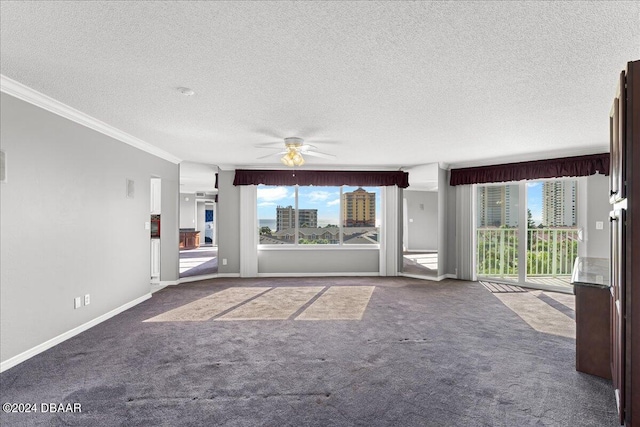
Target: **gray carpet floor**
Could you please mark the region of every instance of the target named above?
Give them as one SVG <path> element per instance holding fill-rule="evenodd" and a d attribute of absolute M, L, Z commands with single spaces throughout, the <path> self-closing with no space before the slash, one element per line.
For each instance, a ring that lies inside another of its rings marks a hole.
<path fill-rule="evenodd" d="M 0 414 L 0 424 L 9 426 L 427 426 L 615 426 L 615 401 L 610 381 L 575 371 L 575 340 L 535 331 L 479 283 L 457 281 L 427 282 L 410 278 L 355 278 L 216 279 L 166 288 L 154 294 L 153 298 L 5 372 L 0 375 L 0 401 L 5 402 L 81 403 L 82 413 L 60 413 Z M 143 322 L 153 317 L 229 287 L 307 286 L 376 286 L 361 321 L 302 321 L 298 320 L 254 321 Z"/>

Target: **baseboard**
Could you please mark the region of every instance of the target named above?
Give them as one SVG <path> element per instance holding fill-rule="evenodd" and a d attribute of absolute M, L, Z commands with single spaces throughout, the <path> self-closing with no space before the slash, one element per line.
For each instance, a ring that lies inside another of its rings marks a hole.
<path fill-rule="evenodd" d="M 5 361 L 0 363 L 0 372 L 7 370 L 73 337 L 109 319 L 114 316 L 135 306 L 152 297 L 152 294 L 148 293 L 115 309 L 108 312 L 92 320 L 72 329 L 57 336 L 24 352 L 17 355 Z"/>
<path fill-rule="evenodd" d="M 364 276 L 369 277 L 376 276 L 380 276 L 379 272 L 326 272 L 319 272 L 317 273 L 258 273 L 256 277 L 318 277 L 335 277 L 346 276 L 353 277 Z"/>
<path fill-rule="evenodd" d="M 214 277 L 225 278 L 239 278 L 241 274 L 237 273 L 219 273 Z"/>
<path fill-rule="evenodd" d="M 193 276 L 181 278 L 177 281 L 175 283 L 176 285 L 193 282 L 211 279 L 215 279 L 221 276 L 217 274 L 208 274 L 210 275 L 205 275 Z"/>
<path fill-rule="evenodd" d="M 411 274 L 402 273 L 401 275 L 404 277 L 414 278 L 419 279 L 433 281 L 441 281 L 445 279 L 457 279 L 457 276 L 454 274 L 446 274 L 438 276 L 427 276 Z"/>
<path fill-rule="evenodd" d="M 157 285 L 164 287 L 169 286 L 174 286 L 179 284 L 180 282 L 179 280 L 175 280 L 173 281 L 160 281 Z"/>

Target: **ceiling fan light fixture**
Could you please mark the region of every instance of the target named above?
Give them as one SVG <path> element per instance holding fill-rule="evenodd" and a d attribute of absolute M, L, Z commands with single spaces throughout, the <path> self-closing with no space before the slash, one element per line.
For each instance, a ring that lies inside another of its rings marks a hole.
<path fill-rule="evenodd" d="M 305 161 L 301 153 L 299 152 L 297 147 L 290 146 L 287 153 L 280 159 L 283 164 L 290 167 L 296 166 L 300 166 L 304 165 Z"/>

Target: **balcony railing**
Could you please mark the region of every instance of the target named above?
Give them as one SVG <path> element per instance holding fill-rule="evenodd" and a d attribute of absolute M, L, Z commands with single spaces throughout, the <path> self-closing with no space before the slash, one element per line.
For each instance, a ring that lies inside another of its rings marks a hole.
<path fill-rule="evenodd" d="M 552 277 L 571 276 L 574 261 L 578 254 L 578 228 L 535 228 L 527 230 L 527 248 L 526 273 L 527 277 L 543 276 Z M 519 265 L 526 265 L 518 260 L 518 248 L 519 240 L 517 228 L 478 228 L 477 233 L 477 243 L 476 254 L 478 275 L 493 277 L 517 276 Z"/>

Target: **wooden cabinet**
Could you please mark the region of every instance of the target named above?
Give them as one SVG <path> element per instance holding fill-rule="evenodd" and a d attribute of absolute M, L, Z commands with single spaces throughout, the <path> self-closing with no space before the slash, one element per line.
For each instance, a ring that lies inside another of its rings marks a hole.
<path fill-rule="evenodd" d="M 640 427 L 640 338 L 640 264 L 638 260 L 640 256 L 640 60 L 627 63 L 627 69 L 621 73 L 617 92 L 610 116 L 610 150 L 611 155 L 610 172 L 610 200 L 613 205 L 611 236 L 611 286 L 610 305 L 611 309 L 610 364 L 620 423 L 628 427 Z"/>
<path fill-rule="evenodd" d="M 180 233 L 179 248 L 182 249 L 194 249 L 200 246 L 200 231 L 182 231 L 181 229 Z"/>
<path fill-rule="evenodd" d="M 571 281 L 574 286 L 576 322 L 576 370 L 605 378 L 611 379 L 610 358 L 610 309 L 609 258 L 596 258 L 578 257 L 575 262 Z"/>

